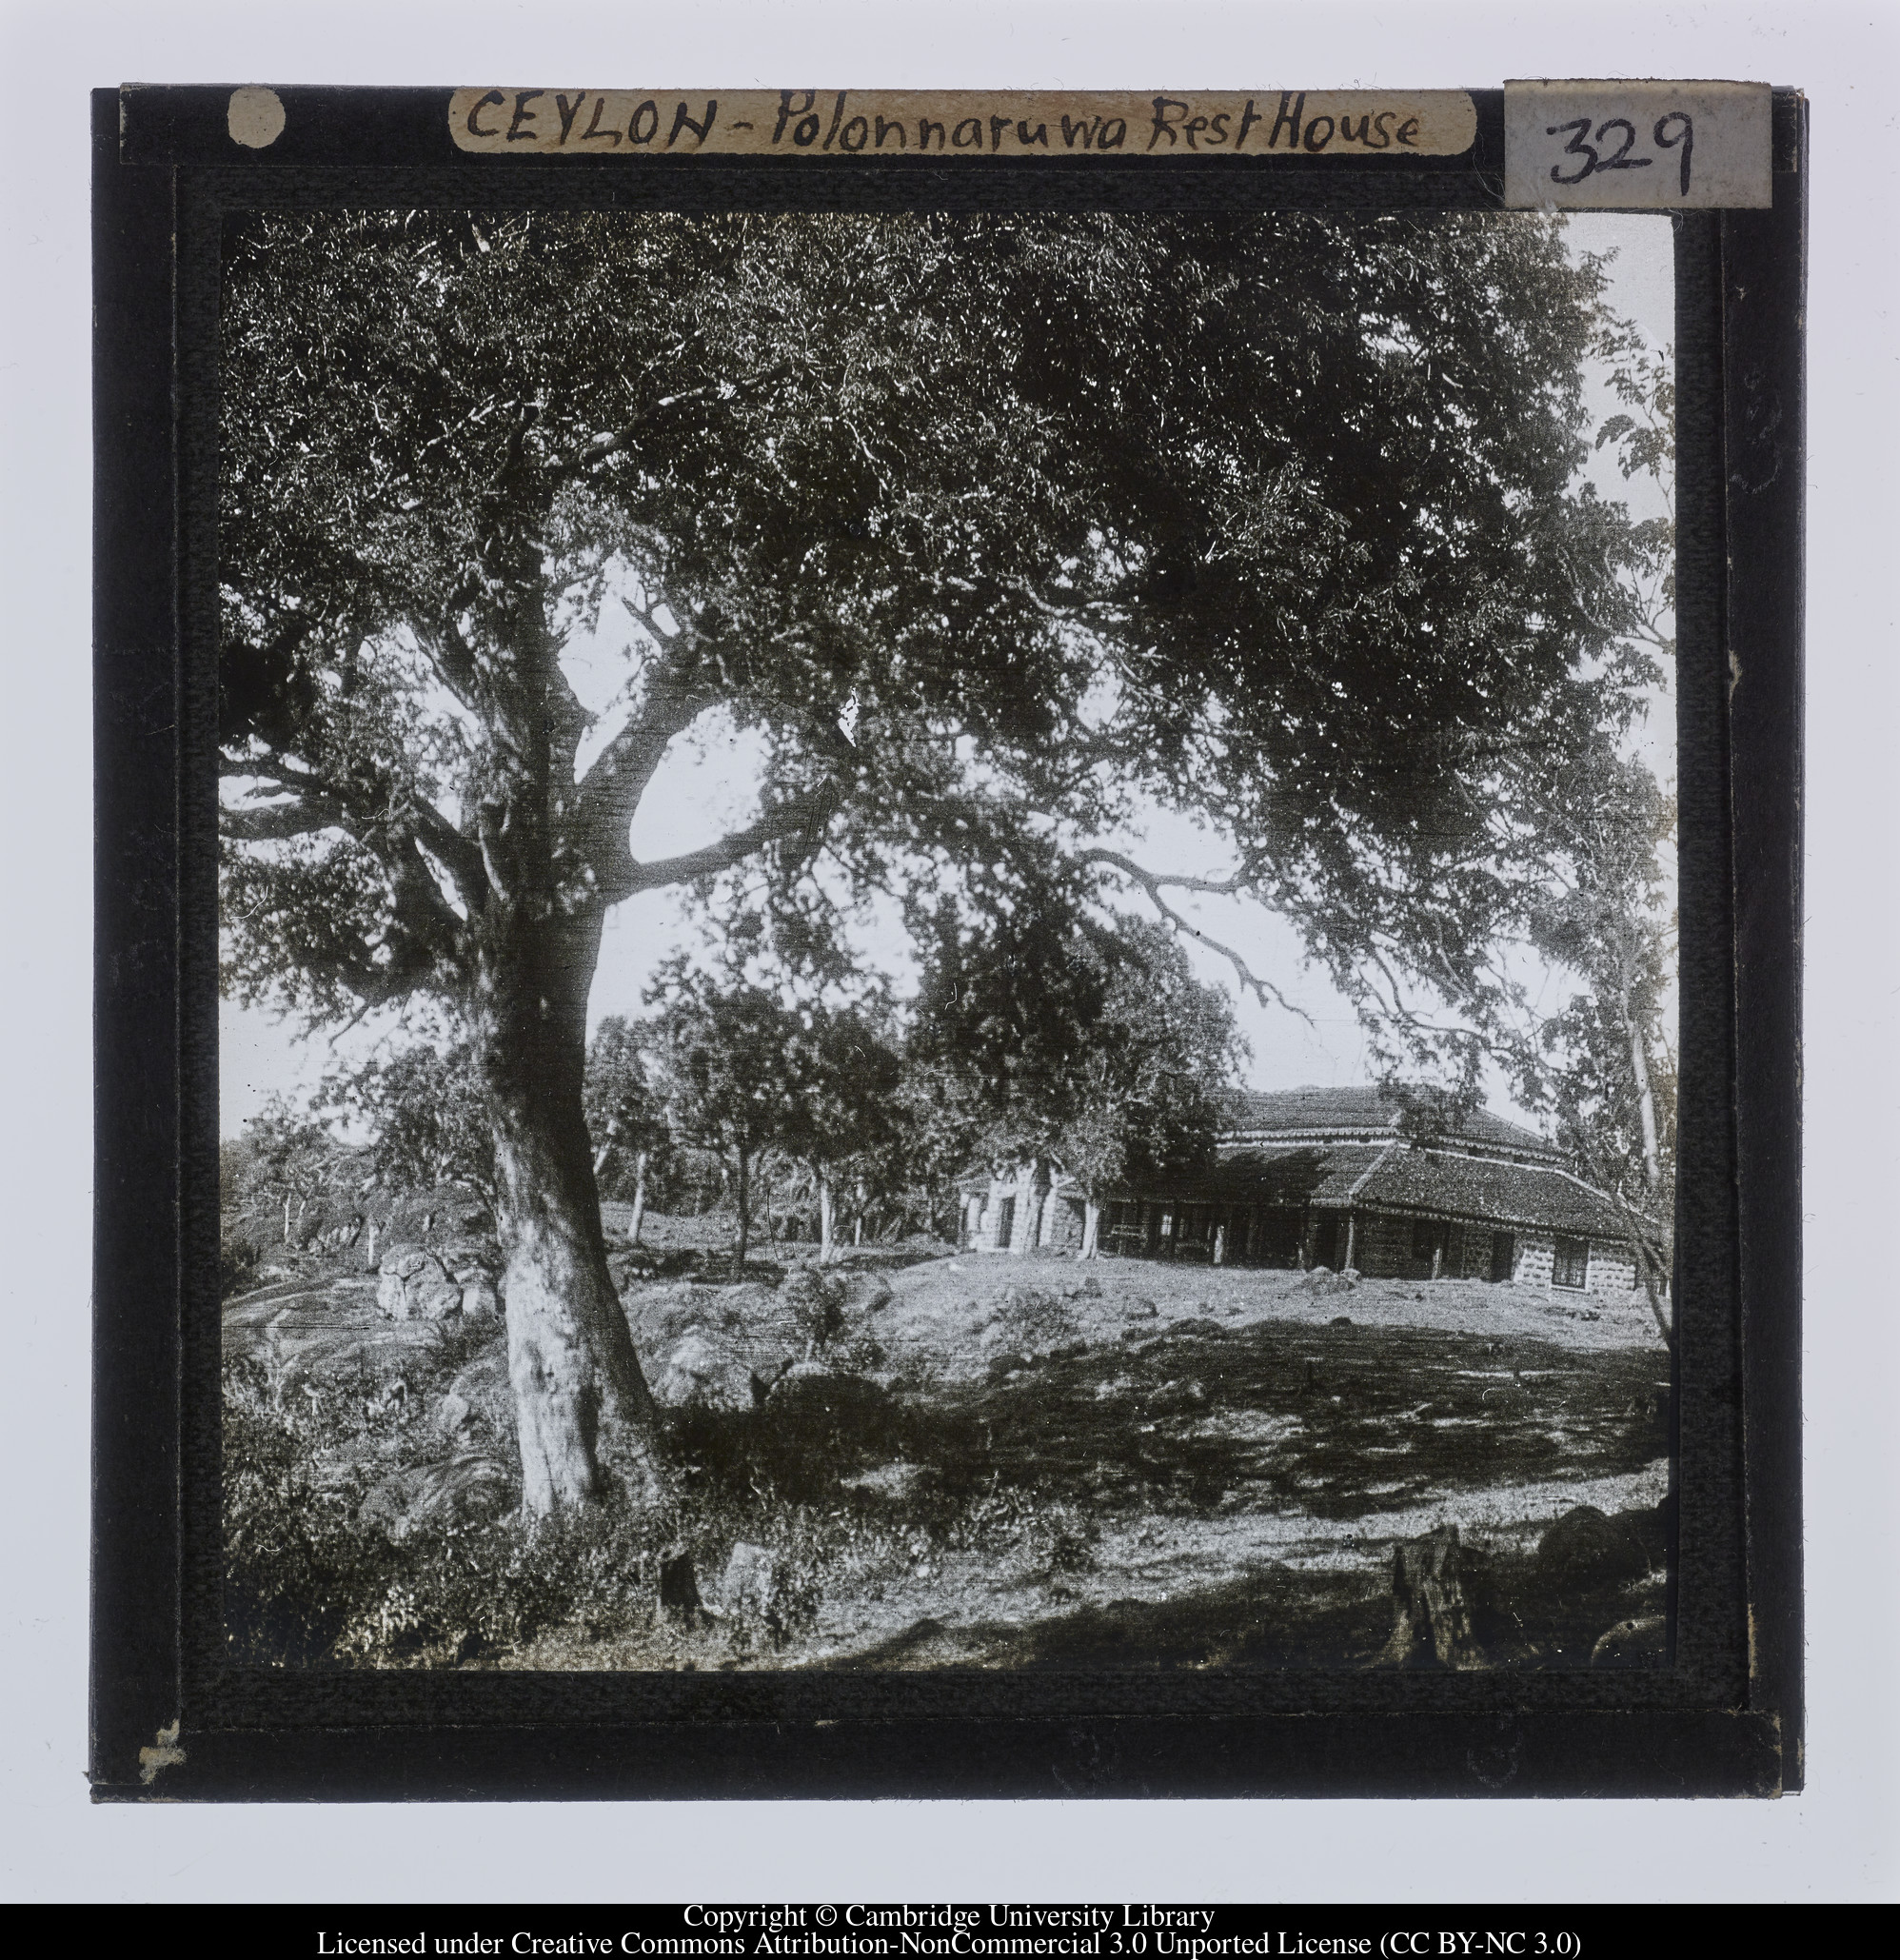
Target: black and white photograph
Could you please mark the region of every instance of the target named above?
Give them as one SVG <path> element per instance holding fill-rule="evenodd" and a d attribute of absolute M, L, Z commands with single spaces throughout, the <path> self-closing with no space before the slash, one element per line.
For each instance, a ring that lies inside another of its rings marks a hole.
<path fill-rule="evenodd" d="M 1622 1670 L 1665 1667 L 1671 1649 L 1676 1056 L 1673 230 L 1666 216 L 1515 211 L 695 213 L 382 208 L 237 210 L 225 216 L 218 357 L 219 1139 L 224 1639 L 232 1665 L 319 1670 Z"/>

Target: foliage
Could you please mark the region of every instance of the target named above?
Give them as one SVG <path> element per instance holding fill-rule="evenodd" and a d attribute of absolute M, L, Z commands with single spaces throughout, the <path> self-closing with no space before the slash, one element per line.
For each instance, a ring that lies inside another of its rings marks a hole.
<path fill-rule="evenodd" d="M 596 1173 L 604 1190 L 613 1190 L 634 1176 L 662 1170 L 672 1141 L 663 1101 L 650 1079 L 647 1056 L 652 1031 L 619 1015 L 604 1019 L 589 1044 L 584 1091 L 588 1133 L 595 1151 Z"/>
<path fill-rule="evenodd" d="M 1189 1175 L 1206 1161 L 1220 1117 L 1220 1097 L 1242 1054 L 1231 1006 L 1221 991 L 1198 981 L 1171 932 L 1150 921 L 1118 917 L 1105 921 L 1059 908 L 1009 917 L 983 932 L 959 927 L 944 913 L 915 1012 L 910 1059 L 935 1087 L 919 1099 L 952 1141 L 938 1148 L 1003 1164 L 1051 1158 L 1076 1178 L 1090 1198 L 1119 1181 Z"/>
<path fill-rule="evenodd" d="M 1123 884 L 1125 870 L 1089 844 L 1135 788 L 1205 817 L 1237 844 L 1236 886 L 1295 915 L 1320 949 L 1350 960 L 1370 934 L 1394 958 L 1421 904 L 1437 917 L 1433 960 L 1463 960 L 1491 918 L 1486 807 L 1543 758 L 1542 734 L 1605 711 L 1576 655 L 1613 652 L 1618 593 L 1591 552 L 1614 524 L 1569 485 L 1581 450 L 1578 366 L 1597 329 L 1595 273 L 1570 265 L 1557 227 L 1531 216 L 948 219 L 503 217 L 259 214 L 236 230 L 227 308 L 225 750 L 241 802 L 230 818 L 231 984 L 332 1010 L 421 988 L 463 998 L 495 923 L 490 899 L 531 871 L 556 903 L 586 909 L 753 860 L 789 904 L 818 853 L 858 881 L 1017 874 L 1026 837 L 1060 819 L 1074 861 Z M 768 757 L 762 817 L 712 850 L 652 865 L 627 857 L 625 824 L 669 737 L 718 705 L 762 733 Z M 637 708 L 588 768 L 574 758 L 595 717 L 563 674 L 560 646 L 613 595 L 631 640 Z M 513 762 L 530 699 L 546 764 Z"/>
<path fill-rule="evenodd" d="M 221 1193 L 228 1178 L 234 1188 L 231 1195 L 240 1203 L 263 1201 L 281 1207 L 283 1241 L 290 1243 L 311 1202 L 345 1189 L 352 1167 L 334 1138 L 318 1117 L 297 1109 L 284 1096 L 274 1093 L 247 1123 L 241 1151 L 221 1165 Z"/>
<path fill-rule="evenodd" d="M 789 1274 L 780 1289 L 781 1301 L 806 1338 L 809 1352 L 814 1355 L 827 1349 L 845 1326 L 842 1285 L 835 1276 L 806 1267 Z"/>
<path fill-rule="evenodd" d="M 1228 1000 L 1220 991 L 1197 980 L 1181 948 L 1164 929 L 1143 920 L 1121 920 L 1113 939 L 1096 942 L 1106 970 L 1101 1011 L 1067 1098 L 1068 1113 L 1056 1135 L 1054 1155 L 1092 1199 L 1114 1184 L 1167 1182 L 1207 1167 L 1222 1113 L 1221 1099 L 1244 1052 Z"/>
<path fill-rule="evenodd" d="M 676 960 L 663 968 L 655 989 L 666 1000 L 655 1029 L 669 1118 L 677 1136 L 716 1154 L 731 1170 L 738 1224 L 734 1263 L 742 1269 L 750 1228 L 751 1177 L 762 1155 L 787 1136 L 796 1120 L 799 1103 L 788 1059 L 798 1022 L 774 994 L 759 986 L 725 985 Z"/>
<path fill-rule="evenodd" d="M 329 1077 L 319 1093 L 318 1106 L 361 1122 L 368 1133 L 370 1160 L 379 1183 L 398 1192 L 422 1192 L 448 1185 L 462 1186 L 493 1207 L 497 1193 L 493 1138 L 469 1044 L 461 1041 L 442 1051 L 426 1042 L 410 1046 L 386 1059 L 372 1059 L 352 1071 Z"/>
<path fill-rule="evenodd" d="M 1552 877 L 1529 916 L 1532 942 L 1547 960 L 1580 982 L 1552 1013 L 1530 1020 L 1505 1048 L 1523 1106 L 1552 1116 L 1559 1140 L 1621 1209 L 1653 1300 L 1671 1282 L 1675 1173 L 1675 1067 L 1663 1016 L 1674 994 L 1674 921 L 1664 873 L 1676 822 L 1673 803 L 1639 761 L 1601 753 L 1584 759 L 1554 786 Z"/>

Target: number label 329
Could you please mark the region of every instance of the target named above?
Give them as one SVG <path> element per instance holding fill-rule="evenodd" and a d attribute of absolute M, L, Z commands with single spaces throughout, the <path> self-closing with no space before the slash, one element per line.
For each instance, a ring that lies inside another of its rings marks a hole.
<path fill-rule="evenodd" d="M 1523 82 L 1505 85 L 1506 206 L 1522 208 L 1619 208 L 1661 210 L 1719 208 L 1765 208 L 1771 204 L 1771 91 L 1766 85 L 1732 83 L 1634 83 Z"/>

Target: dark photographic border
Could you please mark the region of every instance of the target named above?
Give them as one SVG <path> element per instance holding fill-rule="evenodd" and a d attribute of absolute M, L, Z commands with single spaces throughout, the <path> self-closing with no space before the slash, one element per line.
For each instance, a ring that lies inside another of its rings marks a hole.
<path fill-rule="evenodd" d="M 311 1799 L 788 1796 L 1771 1794 L 1801 1786 L 1798 1012 L 1806 103 L 1776 91 L 1774 208 L 1676 217 L 1681 1052 L 1674 1642 L 1669 1666 L 1649 1672 L 1431 1674 L 1343 1672 L 634 1674 L 304 1673 L 232 1668 L 224 1661 L 219 1544 L 215 905 L 216 331 L 223 216 L 230 208 L 381 204 L 669 209 L 1492 209 L 1502 208 L 1502 94 L 1476 90 L 1477 140 L 1467 157 L 1302 161 L 845 163 L 714 158 L 544 165 L 458 156 L 447 138 L 446 90 L 286 89 L 287 130 L 268 152 L 239 152 L 225 131 L 226 89 L 155 89 L 94 93 L 96 1138 L 91 1772 L 94 1798 Z"/>

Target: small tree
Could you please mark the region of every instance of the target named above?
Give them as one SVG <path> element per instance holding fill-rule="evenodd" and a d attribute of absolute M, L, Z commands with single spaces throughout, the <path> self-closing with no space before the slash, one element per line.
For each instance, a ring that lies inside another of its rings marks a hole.
<path fill-rule="evenodd" d="M 663 967 L 657 990 L 668 1001 L 657 1023 L 668 1114 L 679 1136 L 714 1153 L 730 1175 L 737 1219 L 732 1269 L 742 1275 L 749 1239 L 752 1177 L 760 1156 L 793 1130 L 798 1106 L 790 1054 L 800 1032 L 795 1019 L 773 994 L 754 985 L 722 985 L 703 974 L 688 973 L 678 959 Z"/>
<path fill-rule="evenodd" d="M 470 1047 L 462 1042 L 444 1050 L 420 1042 L 386 1059 L 374 1059 L 326 1083 L 318 1102 L 362 1123 L 369 1134 L 369 1159 L 378 1181 L 395 1191 L 426 1192 L 445 1186 L 457 1186 L 476 1196 L 492 1212 L 498 1198 L 493 1139 Z"/>
<path fill-rule="evenodd" d="M 671 1140 L 663 1099 L 648 1077 L 647 1050 L 653 1039 L 652 1032 L 620 1016 L 604 1019 L 589 1047 L 584 1091 L 587 1126 L 593 1142 L 595 1178 L 604 1189 L 614 1188 L 630 1176 L 633 1189 L 630 1240 L 638 1245 L 648 1196 L 649 1175 L 667 1154 Z"/>
<path fill-rule="evenodd" d="M 966 1137 L 976 1159 L 1017 1167 L 1032 1190 L 1058 1164 L 1081 1185 L 1085 1202 L 1083 1257 L 1096 1253 L 1102 1194 L 1118 1183 L 1184 1175 L 1209 1160 L 1219 1114 L 1218 1098 L 1241 1053 L 1230 1005 L 1221 992 L 1199 982 L 1168 929 L 1142 920 L 1093 918 L 1053 892 L 1039 916 L 1006 920 L 999 930 L 971 937 L 944 925 L 920 998 L 911 1056 L 931 1080 L 924 1104 L 940 1138 Z"/>
<path fill-rule="evenodd" d="M 826 1262 L 835 1257 L 837 1193 L 842 1180 L 876 1187 L 888 1183 L 900 1150 L 899 1092 L 902 1075 L 902 1059 L 869 1017 L 856 1010 L 832 1011 L 819 1004 L 794 1010 L 788 1087 L 791 1099 L 784 1145 L 787 1153 L 809 1169 L 814 1180 L 819 1210 L 821 1259 Z"/>
<path fill-rule="evenodd" d="M 1211 1166 L 1223 1092 L 1245 1050 L 1224 994 L 1197 980 L 1179 944 L 1163 929 L 1144 920 L 1118 920 L 1115 939 L 1098 943 L 1098 954 L 1107 969 L 1102 1006 L 1053 1141 L 1057 1158 L 1083 1191 L 1085 1209 L 1081 1258 L 1096 1257 L 1103 1194 L 1116 1185 L 1165 1183 Z"/>
<path fill-rule="evenodd" d="M 282 1206 L 282 1242 L 287 1246 L 299 1242 L 303 1221 L 311 1201 L 336 1188 L 344 1173 L 338 1143 L 320 1119 L 297 1110 L 281 1095 L 272 1095 L 247 1126 L 255 1191 Z"/>
<path fill-rule="evenodd" d="M 1663 1023 L 1674 965 L 1673 926 L 1663 878 L 1664 852 L 1673 837 L 1674 806 L 1641 762 L 1600 752 L 1573 772 L 1553 803 L 1553 880 L 1531 913 L 1531 938 L 1541 956 L 1584 982 L 1553 1015 L 1534 1020 L 1509 1051 L 1522 1100 L 1554 1118 L 1558 1138 L 1617 1206 L 1635 1250 L 1638 1273 L 1665 1340 L 1673 1336 L 1663 1300 L 1670 1283 L 1675 1172 L 1675 1069 Z"/>

